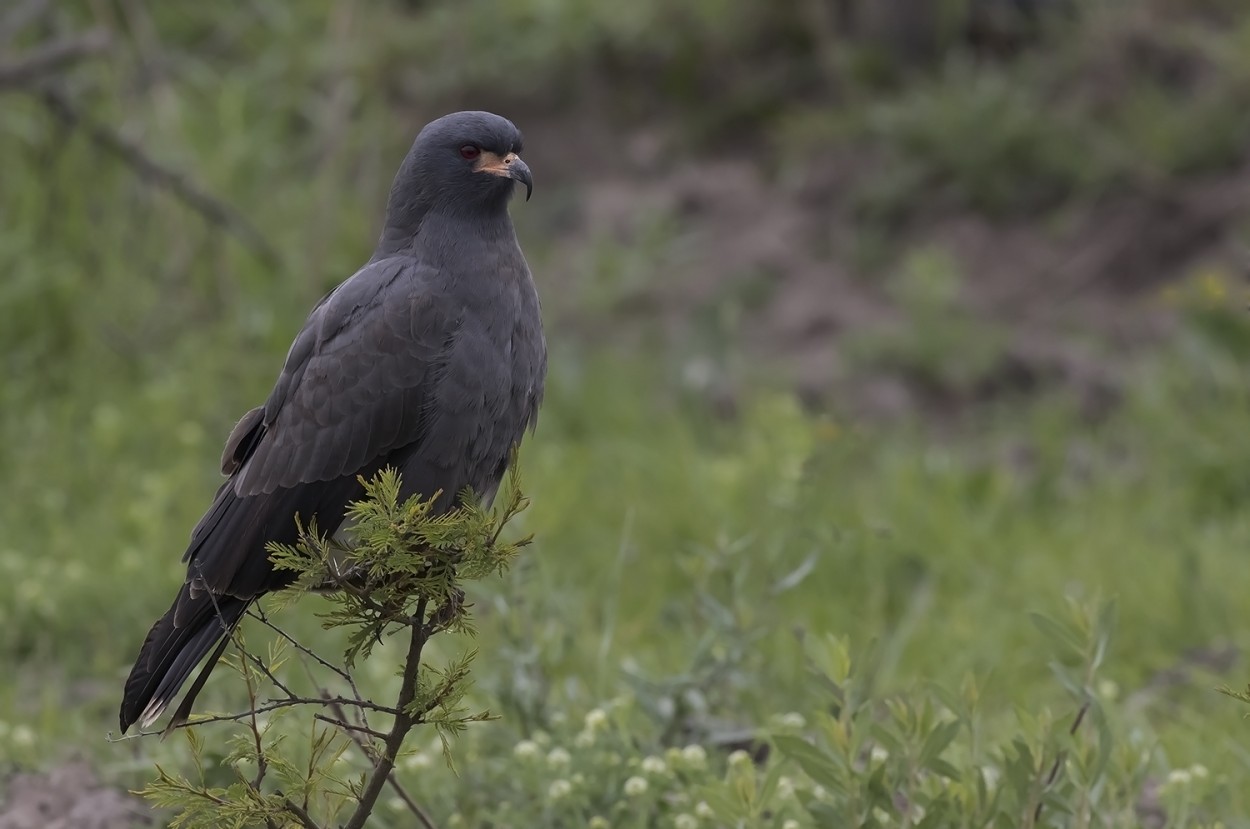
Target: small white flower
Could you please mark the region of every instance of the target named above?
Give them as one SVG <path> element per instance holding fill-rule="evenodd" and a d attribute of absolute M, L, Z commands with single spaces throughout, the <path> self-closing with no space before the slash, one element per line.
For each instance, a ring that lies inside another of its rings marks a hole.
<path fill-rule="evenodd" d="M 782 825 L 782 829 L 800 829 L 800 825 L 798 821 L 793 819 L 786 819 Z"/>
<path fill-rule="evenodd" d="M 595 742 L 595 734 L 589 730 L 583 730 L 577 734 L 574 740 L 574 746 L 581 748 L 590 748 Z"/>
<path fill-rule="evenodd" d="M 557 801 L 569 795 L 572 791 L 572 785 L 568 780 L 560 779 L 556 779 L 550 785 L 548 791 L 548 796 L 550 800 Z"/>
<path fill-rule="evenodd" d="M 806 725 L 806 720 L 800 713 L 794 712 L 789 712 L 778 717 L 778 722 L 782 727 L 794 729 L 803 729 Z"/>
<path fill-rule="evenodd" d="M 571 761 L 571 757 L 568 751 L 561 747 L 555 747 L 547 754 L 547 764 L 552 767 L 563 767 L 568 765 Z"/>
<path fill-rule="evenodd" d="M 624 785 L 624 793 L 630 797 L 637 797 L 645 794 L 648 789 L 648 782 L 644 777 L 634 776 L 628 779 Z"/>
<path fill-rule="evenodd" d="M 752 763 L 750 755 L 745 750 L 735 750 L 728 756 L 728 762 L 731 768 L 738 768 L 749 767 Z"/>
<path fill-rule="evenodd" d="M 540 752 L 539 746 L 533 740 L 522 740 L 516 744 L 513 750 L 514 756 L 520 759 L 531 759 L 537 757 Z"/>
<path fill-rule="evenodd" d="M 1177 786 L 1183 786 L 1187 785 L 1191 782 L 1192 778 L 1190 771 L 1183 769 L 1177 769 L 1170 772 L 1167 779 L 1168 785 Z"/>
<path fill-rule="evenodd" d="M 777 786 L 777 795 L 782 799 L 789 799 L 793 797 L 795 792 L 795 787 L 792 779 L 786 776 L 783 776 L 778 779 Z"/>
<path fill-rule="evenodd" d="M 996 766 L 990 765 L 986 765 L 981 769 L 987 790 L 993 791 L 997 786 L 1001 777 L 1001 772 Z"/>
<path fill-rule="evenodd" d="M 688 813 L 683 813 L 676 816 L 674 820 L 674 825 L 675 829 L 697 829 L 699 823 L 699 819 L 693 815 Z"/>
<path fill-rule="evenodd" d="M 698 817 L 706 819 L 714 817 L 715 813 L 708 803 L 705 801 L 700 801 L 695 807 L 695 813 Z"/>
<path fill-rule="evenodd" d="M 702 768 L 706 765 L 707 754 L 705 749 L 701 745 L 693 744 L 684 747 L 681 751 L 681 759 L 687 764 L 693 768 Z"/>
<path fill-rule="evenodd" d="M 641 768 L 644 773 L 654 775 L 663 775 L 667 770 L 667 766 L 662 758 L 655 756 L 648 756 L 641 762 Z"/>
<path fill-rule="evenodd" d="M 595 708 L 588 712 L 584 718 L 584 724 L 586 729 L 592 732 L 601 728 L 607 724 L 608 718 L 606 712 L 599 708 Z"/>
<path fill-rule="evenodd" d="M 875 763 L 882 763 L 889 758 L 889 753 L 887 749 L 880 745 L 873 745 L 870 752 L 871 760 Z"/>
<path fill-rule="evenodd" d="M 813 787 L 811 792 L 814 799 L 821 801 L 825 801 L 829 798 L 828 791 L 821 785 L 818 784 Z"/>
<path fill-rule="evenodd" d="M 1190 768 L 1191 775 L 1196 779 L 1206 779 L 1209 775 L 1209 771 L 1203 764 L 1196 764 Z"/>

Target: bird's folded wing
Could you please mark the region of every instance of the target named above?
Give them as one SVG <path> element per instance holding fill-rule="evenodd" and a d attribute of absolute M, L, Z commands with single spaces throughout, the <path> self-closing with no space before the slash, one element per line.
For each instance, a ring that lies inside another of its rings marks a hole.
<path fill-rule="evenodd" d="M 245 497 L 356 474 L 378 458 L 421 439 L 431 400 L 459 324 L 438 287 L 437 276 L 410 258 L 375 261 L 335 290 L 315 309 L 293 345 L 274 390 L 265 405 L 259 438 L 241 435 L 239 449 L 254 444 L 246 458 L 240 461 L 232 483 L 237 496 Z"/>
<path fill-rule="evenodd" d="M 317 514 L 321 531 L 334 532 L 346 503 L 359 493 L 356 474 L 371 474 L 395 455 L 420 455 L 418 444 L 436 410 L 432 403 L 444 375 L 444 363 L 455 340 L 459 319 L 446 311 L 453 306 L 440 291 L 437 275 L 411 258 L 374 261 L 320 301 L 296 339 L 267 404 L 244 415 L 229 437 L 221 465 L 230 476 L 193 532 L 184 560 L 190 562 L 186 595 L 179 601 L 174 624 L 181 624 L 204 610 L 204 588 L 213 594 L 249 598 L 277 586 L 264 547 L 270 541 L 294 543 L 297 513 L 306 521 Z"/>

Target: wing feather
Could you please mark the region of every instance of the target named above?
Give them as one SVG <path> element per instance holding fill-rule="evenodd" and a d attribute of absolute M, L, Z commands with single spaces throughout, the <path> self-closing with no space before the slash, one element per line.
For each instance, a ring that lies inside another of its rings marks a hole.
<path fill-rule="evenodd" d="M 293 346 L 273 394 L 264 406 L 264 434 L 249 458 L 241 464 L 234 480 L 236 494 L 245 497 L 357 473 L 372 460 L 418 440 L 424 430 L 420 419 L 447 348 L 449 334 L 456 324 L 432 274 L 414 259 L 375 261 L 337 289 L 315 311 Z"/>
<path fill-rule="evenodd" d="M 284 574 L 274 573 L 262 549 L 268 541 L 294 542 L 294 514 L 306 522 L 316 514 L 321 532 L 336 531 L 347 502 L 359 495 L 358 474 L 371 475 L 388 463 L 403 464 L 427 431 L 435 385 L 446 376 L 442 366 L 456 323 L 444 310 L 449 304 L 435 287 L 437 280 L 416 261 L 409 259 L 373 262 L 318 303 L 293 345 L 269 400 L 240 419 L 228 440 L 222 463 L 231 475 L 194 531 L 185 559 L 191 562 L 188 579 L 202 578 L 201 587 L 219 595 L 249 598 L 279 586 Z M 176 614 L 180 624 L 188 611 L 180 607 Z"/>

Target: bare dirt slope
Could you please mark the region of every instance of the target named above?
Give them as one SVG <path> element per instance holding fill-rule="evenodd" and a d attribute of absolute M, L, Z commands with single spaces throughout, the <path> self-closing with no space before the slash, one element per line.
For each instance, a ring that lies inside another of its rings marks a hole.
<path fill-rule="evenodd" d="M 143 801 L 121 790 L 101 786 L 95 775 L 86 763 L 73 762 L 55 768 L 45 773 L 24 773 L 13 776 L 7 783 L 7 796 L 0 807 L 0 829 L 130 829 L 137 826 L 153 825 L 151 814 Z"/>
<path fill-rule="evenodd" d="M 627 173 L 578 186 L 577 207 L 545 275 L 580 298 L 605 240 L 613 246 L 651 248 L 644 258 L 656 258 L 651 276 L 636 277 L 625 266 L 607 278 L 614 281 L 609 326 L 584 307 L 554 306 L 562 322 L 590 337 L 632 337 L 658 323 L 670 338 L 689 339 L 692 326 L 732 305 L 734 332 L 741 348 L 782 368 L 807 397 L 850 399 L 853 409 L 878 414 L 902 414 L 920 407 L 958 408 L 1006 392 L 1039 390 L 1057 383 L 1071 386 L 1095 412 L 1114 399 L 1116 380 L 1125 359 L 1173 331 L 1174 310 L 1162 299 L 1165 288 L 1209 266 L 1243 281 L 1250 275 L 1250 258 L 1241 240 L 1250 212 L 1250 160 L 1232 173 L 1177 182 L 1157 192 L 1124 193 L 1093 203 L 1062 208 L 1051 218 L 995 220 L 972 212 L 920 211 L 891 232 L 875 263 L 862 262 L 860 228 L 845 196 L 854 177 L 873 174 L 852 158 L 831 159 L 794 181 L 764 173 L 757 159 L 727 157 L 670 167 L 655 162 L 657 141 L 637 138 L 623 149 Z M 960 284 L 953 310 L 1002 334 L 1001 351 L 969 382 L 949 385 L 909 374 L 905 367 L 875 367 L 867 376 L 847 345 L 864 335 L 894 331 L 912 322 L 890 287 L 908 255 L 933 250 L 948 258 Z"/>

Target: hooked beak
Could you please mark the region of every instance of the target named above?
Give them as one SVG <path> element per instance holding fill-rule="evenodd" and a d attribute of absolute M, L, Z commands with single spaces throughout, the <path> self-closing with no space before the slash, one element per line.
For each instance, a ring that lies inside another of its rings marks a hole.
<path fill-rule="evenodd" d="M 508 175 L 514 180 L 524 184 L 526 188 L 526 201 L 528 201 L 532 193 L 532 177 L 530 169 L 526 163 L 518 156 L 514 154 L 509 154 L 505 161 L 508 167 Z"/>
<path fill-rule="evenodd" d="M 526 200 L 528 201 L 532 192 L 532 176 L 529 166 L 515 153 L 510 152 L 502 157 L 490 152 L 483 152 L 476 168 L 479 172 L 483 172 L 511 179 L 524 184 L 526 188 Z"/>

